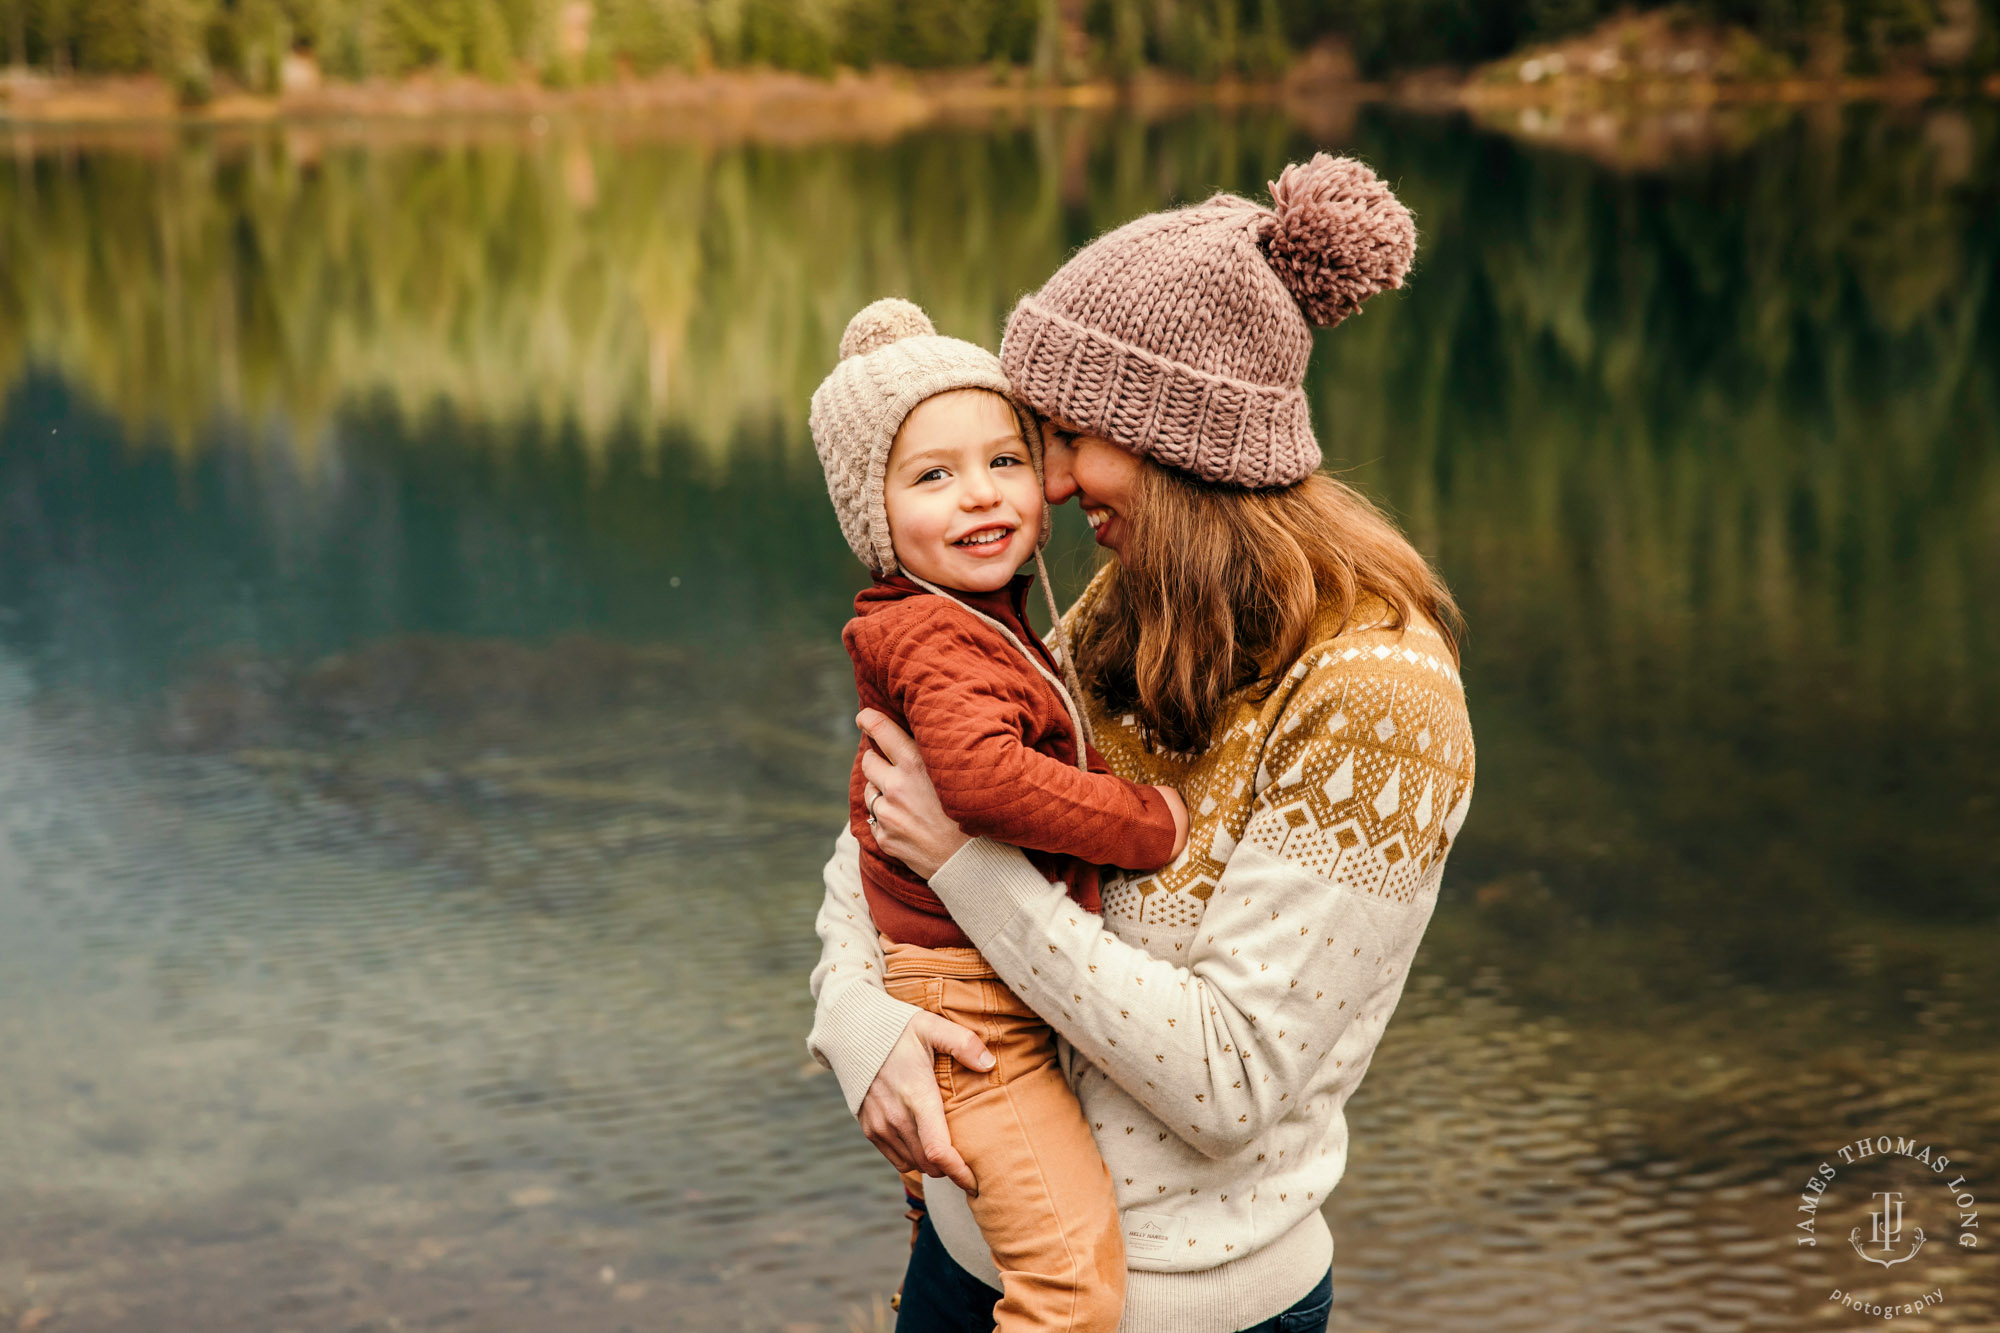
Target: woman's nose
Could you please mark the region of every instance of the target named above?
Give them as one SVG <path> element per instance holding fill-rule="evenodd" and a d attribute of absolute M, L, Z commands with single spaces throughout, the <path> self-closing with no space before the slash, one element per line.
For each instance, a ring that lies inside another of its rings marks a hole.
<path fill-rule="evenodd" d="M 1071 450 L 1064 446 L 1052 445 L 1045 451 L 1044 466 L 1044 487 L 1046 500 L 1052 505 L 1061 505 L 1077 493 L 1078 488 L 1071 465 Z"/>

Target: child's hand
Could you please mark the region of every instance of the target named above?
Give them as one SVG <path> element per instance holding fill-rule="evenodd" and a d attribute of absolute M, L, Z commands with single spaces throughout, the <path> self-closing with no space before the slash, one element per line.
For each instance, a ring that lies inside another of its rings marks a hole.
<path fill-rule="evenodd" d="M 1184 801 L 1176 789 L 1166 786 L 1155 785 L 1155 790 L 1161 794 L 1173 815 L 1176 833 L 1173 850 L 1169 862 L 1179 857 L 1186 847 L 1190 830 L 1190 818 Z"/>

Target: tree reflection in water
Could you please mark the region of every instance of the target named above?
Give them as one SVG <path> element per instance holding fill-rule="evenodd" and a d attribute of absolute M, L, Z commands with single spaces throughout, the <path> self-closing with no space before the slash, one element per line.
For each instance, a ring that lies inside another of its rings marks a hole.
<path fill-rule="evenodd" d="M 842 806 L 847 678 L 835 637 L 859 574 L 836 535 L 802 419 L 847 314 L 886 291 L 919 299 L 946 330 L 992 343 L 1009 304 L 1102 228 L 1217 187 L 1250 194 L 1313 144 L 1282 119 L 1211 112 L 1158 121 L 1058 117 L 868 145 L 720 147 L 569 126 L 546 138 L 502 123 L 401 140 L 332 127 L 180 138 L 148 150 L 20 145 L 1 187 L 0 370 L 12 383 L 0 449 L 0 689 L 1 973 L 0 1167 L 33 1201 L 0 1249 L 79 1274 L 59 1295 L 81 1317 L 132 1328 L 217 1288 L 210 1327 L 258 1327 L 275 1300 L 302 1326 L 349 1327 L 382 1311 L 500 1310 L 530 1326 L 600 1327 L 657 1302 L 762 1329 L 864 1309 L 895 1267 L 895 1192 L 823 1081 L 798 1078 L 815 866 Z M 1814 1261 L 1784 1242 L 1791 1177 L 1892 1110 L 1965 1151 L 1994 1140 L 1991 958 L 1999 865 L 1994 570 L 2000 570 L 2000 124 L 1991 107 L 1812 113 L 1715 159 L 1629 176 L 1436 121 L 1367 112 L 1339 144 L 1388 170 L 1423 228 L 1412 285 L 1324 338 L 1310 383 L 1328 459 L 1396 509 L 1465 603 L 1481 790 L 1402 1014 L 1353 1110 L 1356 1154 L 1336 1210 L 1348 1289 L 1395 1328 L 1653 1327 L 1697 1307 L 1729 1327 L 1796 1327 Z M 1945 1307 L 1972 1324 L 2000 1312 L 2000 1279 L 1971 1255 Z M 1668 1260 L 1619 1218 L 1684 1214 Z M 1090 560 L 1071 512 L 1056 567 L 1073 592 Z M 319 1246 L 308 1295 L 271 1236 Z M 1496 1276 L 1521 1284 L 1518 1319 L 1493 1306 Z M 1456 1226 L 1475 1238 L 1440 1261 L 1430 1237 Z M 207 1236 L 206 1258 L 144 1258 Z"/>

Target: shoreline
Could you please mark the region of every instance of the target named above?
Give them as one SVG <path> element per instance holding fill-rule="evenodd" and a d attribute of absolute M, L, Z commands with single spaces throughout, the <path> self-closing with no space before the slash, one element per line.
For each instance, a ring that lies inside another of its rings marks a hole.
<path fill-rule="evenodd" d="M 1193 105 L 1270 105 L 1304 88 L 1325 92 L 1323 85 L 1297 80 L 1200 82 L 1153 71 L 1129 82 L 1033 83 L 1016 70 L 1002 78 L 986 67 L 934 71 L 887 69 L 863 72 L 843 69 L 828 79 L 765 68 L 623 79 L 571 88 L 434 76 L 355 83 L 316 79 L 272 95 L 229 90 L 198 106 L 179 105 L 169 84 L 156 76 L 56 77 L 14 69 L 0 72 L 0 127 L 208 126 L 358 120 L 386 122 L 457 118 L 599 115 L 682 115 L 722 126 L 738 120 L 779 127 L 792 117 L 815 138 L 832 131 L 846 138 L 897 132 L 935 121 L 1029 110 L 1092 110 L 1120 106 L 1163 111 Z"/>
<path fill-rule="evenodd" d="M 1587 157 L 1615 171 L 1653 171 L 1738 150 L 1770 129 L 1800 115 L 1814 116 L 1848 107 L 1869 106 L 1962 122 L 1966 107 L 2000 101 L 2000 77 L 1972 90 L 1956 90 L 1930 78 L 1896 76 L 1879 78 L 1783 79 L 1757 84 L 1721 83 L 1527 88 L 1482 81 L 1440 91 L 1428 88 L 1406 90 L 1395 104 L 1421 114 L 1462 115 L 1479 128 L 1529 144 Z"/>
<path fill-rule="evenodd" d="M 888 138 L 927 125 L 1033 111 L 1129 109 L 1155 114 L 1197 106 L 1279 106 L 1311 125 L 1333 111 L 1338 119 L 1361 103 L 1385 103 L 1423 112 L 1463 112 L 1476 118 L 1595 115 L 1626 118 L 1716 110 L 1856 102 L 1916 103 L 1947 97 L 2000 98 L 2000 74 L 1957 90 L 1922 75 L 1554 86 L 1497 83 L 1480 72 L 1417 72 L 1392 81 L 1368 82 L 1305 60 L 1281 79 L 1206 82 L 1150 71 L 1132 80 L 1037 85 L 1017 70 L 997 78 L 993 69 L 840 71 L 830 78 L 764 69 L 666 75 L 569 88 L 426 76 L 361 84 L 313 80 L 275 95 L 228 91 L 197 107 L 180 106 L 167 82 L 155 76 L 59 78 L 15 69 L 0 72 L 0 129 L 190 127 L 338 121 L 407 122 L 446 119 L 594 116 L 672 117 L 689 127 L 731 137 L 730 130 L 754 131 L 757 138 Z"/>
<path fill-rule="evenodd" d="M 1362 107 L 1373 106 L 1427 116 L 1462 117 L 1487 132 L 1592 159 L 1615 171 L 1655 171 L 1737 150 L 1794 115 L 1867 104 L 1963 119 L 1966 106 L 2000 101 L 2000 74 L 1968 87 L 1919 76 L 1821 79 L 1521 82 L 1494 78 L 1494 65 L 1465 73 L 1428 71 L 1385 82 L 1363 81 L 1348 63 L 1307 58 L 1278 80 L 1201 82 L 1152 71 L 1124 83 L 1041 84 L 990 70 L 840 72 L 830 79 L 770 70 L 716 71 L 565 89 L 426 78 L 364 84 L 323 83 L 277 96 L 227 94 L 200 108 L 178 108 L 157 78 L 51 80 L 0 70 L 0 143 L 16 158 L 93 148 L 162 153 L 190 134 L 232 143 L 278 130 L 308 153 L 344 145 L 387 142 L 530 143 L 587 132 L 621 141 L 672 141 L 716 149 L 753 145 L 782 148 L 889 143 L 925 131 L 1019 129 L 1035 118 L 1129 113 L 1150 124 L 1201 108 L 1275 111 L 1319 145 L 1341 144 L 1353 133 Z"/>

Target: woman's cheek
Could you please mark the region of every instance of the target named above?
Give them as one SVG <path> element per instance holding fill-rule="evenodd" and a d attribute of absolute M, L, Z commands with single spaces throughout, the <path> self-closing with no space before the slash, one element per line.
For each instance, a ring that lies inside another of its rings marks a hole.
<path fill-rule="evenodd" d="M 1144 466 L 1137 458 L 1113 446 L 1107 445 L 1093 454 L 1094 485 L 1085 487 L 1088 492 L 1122 514 L 1126 512 L 1137 493 L 1140 468 Z"/>

